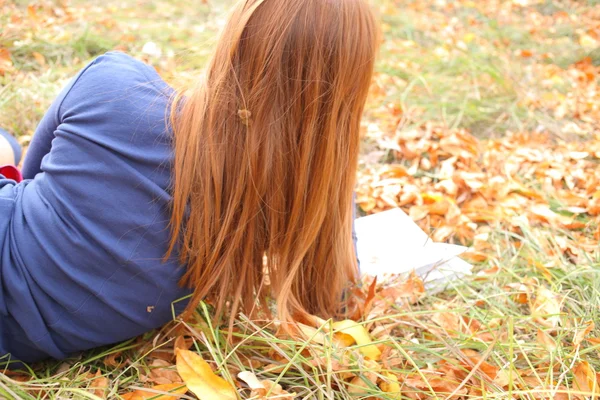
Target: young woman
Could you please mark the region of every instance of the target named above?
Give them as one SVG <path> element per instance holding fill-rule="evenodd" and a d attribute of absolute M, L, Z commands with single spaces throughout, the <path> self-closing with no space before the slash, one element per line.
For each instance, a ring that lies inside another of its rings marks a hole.
<path fill-rule="evenodd" d="M 63 358 L 70 353 L 130 338 L 168 322 L 175 313 L 194 308 L 201 299 L 211 300 L 219 310 L 254 312 L 257 299 L 276 298 L 279 316 L 285 320 L 308 313 L 328 317 L 339 311 L 344 287 L 357 276 L 357 268 L 352 236 L 352 197 L 359 147 L 359 127 L 378 43 L 378 33 L 372 13 L 364 0 L 241 0 L 232 13 L 205 74 L 193 89 L 177 92 L 164 82 L 152 68 L 122 53 L 109 53 L 94 60 L 62 91 L 39 124 L 22 167 L 23 182 L 3 176 L 0 182 L 0 356 L 31 362 L 48 357 Z M 0 146 L 6 155 L 10 140 L 4 133 Z"/>

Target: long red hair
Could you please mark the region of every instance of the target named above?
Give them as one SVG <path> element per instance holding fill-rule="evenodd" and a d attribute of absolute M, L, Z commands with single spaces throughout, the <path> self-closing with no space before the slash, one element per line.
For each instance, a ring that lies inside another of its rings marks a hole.
<path fill-rule="evenodd" d="M 175 99 L 171 116 L 175 149 L 173 200 L 171 223 L 172 237 L 168 254 L 176 250 L 187 269 L 180 283 L 194 290 L 188 311 L 204 298 L 212 299 L 221 311 L 226 305 L 234 315 L 239 308 L 251 314 L 258 299 L 276 298 L 279 316 L 285 320 L 297 315 L 316 314 L 326 318 L 339 312 L 344 288 L 358 276 L 352 237 L 352 196 L 358 159 L 360 122 L 370 83 L 379 40 L 378 28 L 371 10 L 364 0 L 242 0 L 235 7 L 221 36 L 205 75 L 193 89 L 183 92 Z"/>

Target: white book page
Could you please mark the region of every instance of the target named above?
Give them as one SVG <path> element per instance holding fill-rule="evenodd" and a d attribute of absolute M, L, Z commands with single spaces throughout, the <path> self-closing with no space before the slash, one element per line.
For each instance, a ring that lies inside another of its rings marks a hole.
<path fill-rule="evenodd" d="M 357 246 L 358 257 L 361 264 L 361 273 L 367 275 L 400 274 L 414 271 L 427 282 L 436 281 L 443 281 L 466 274 L 470 273 L 472 265 L 456 257 L 467 250 L 467 247 L 442 243 L 434 243 L 420 227 L 406 214 L 398 208 L 365 217 L 360 218 L 355 221 L 356 234 L 358 239 Z"/>

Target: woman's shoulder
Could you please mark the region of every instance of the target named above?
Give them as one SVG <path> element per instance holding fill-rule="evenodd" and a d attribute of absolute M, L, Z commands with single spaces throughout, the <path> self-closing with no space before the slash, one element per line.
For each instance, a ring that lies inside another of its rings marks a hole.
<path fill-rule="evenodd" d="M 165 84 L 153 67 L 125 53 L 117 51 L 112 51 L 99 56 L 90 63 L 85 69 L 85 74 L 90 75 L 94 75 L 103 80 L 103 83 L 111 85 L 127 83 L 127 81 L 151 83 L 161 87 Z"/>
<path fill-rule="evenodd" d="M 125 112 L 133 107 L 135 109 L 142 109 L 149 105 L 157 106 L 172 97 L 173 91 L 151 66 L 127 54 L 115 51 L 106 53 L 98 57 L 88 64 L 73 80 L 66 92 L 60 107 L 59 114 L 65 115 L 92 109 L 99 110 L 103 112 L 111 110 Z"/>

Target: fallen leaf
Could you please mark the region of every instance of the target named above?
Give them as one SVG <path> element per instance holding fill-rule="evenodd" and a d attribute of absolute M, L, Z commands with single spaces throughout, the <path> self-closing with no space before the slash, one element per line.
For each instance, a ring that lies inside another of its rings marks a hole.
<path fill-rule="evenodd" d="M 359 345 L 358 350 L 366 357 L 372 360 L 377 360 L 381 357 L 381 352 L 375 345 L 371 344 L 372 341 L 367 330 L 363 325 L 351 320 L 343 320 L 345 321 L 334 322 L 333 325 L 334 332 L 345 334 L 353 338 L 357 345 Z"/>
<path fill-rule="evenodd" d="M 33 52 L 32 54 L 37 63 L 41 66 L 45 66 L 46 64 L 46 60 L 44 56 L 41 53 L 37 52 Z"/>
<path fill-rule="evenodd" d="M 163 384 L 180 383 L 182 382 L 181 378 L 170 362 L 160 359 L 156 359 L 151 362 L 150 367 L 151 367 L 149 380 L 156 384 Z"/>
<path fill-rule="evenodd" d="M 189 350 L 193 345 L 194 341 L 190 338 L 186 338 L 185 336 L 181 335 L 179 337 L 178 335 L 174 342 L 174 352 L 178 349 L 183 350 Z"/>
<path fill-rule="evenodd" d="M 396 298 L 404 299 L 410 304 L 415 304 L 419 302 L 425 295 L 425 286 L 422 278 L 416 274 L 414 269 L 407 278 L 403 282 L 396 286 L 398 292 Z"/>
<path fill-rule="evenodd" d="M 121 365 L 121 362 L 116 360 L 122 355 L 122 352 L 118 351 L 108 355 L 102 360 L 106 367 L 117 368 Z"/>
<path fill-rule="evenodd" d="M 597 379 L 596 374 L 592 366 L 586 361 L 581 361 L 573 370 L 573 374 L 575 379 L 574 383 L 574 387 L 579 391 L 580 391 L 592 394 L 593 393 L 600 393 L 600 388 Z"/>
<path fill-rule="evenodd" d="M 348 392 L 353 395 L 359 396 L 362 395 L 366 395 L 370 393 L 370 389 L 369 385 L 363 378 L 356 376 L 348 383 Z"/>
<path fill-rule="evenodd" d="M 537 331 L 537 340 L 546 350 L 547 351 L 553 351 L 555 350 L 557 346 L 555 340 L 549 335 L 539 328 Z"/>
<path fill-rule="evenodd" d="M 540 286 L 536 292 L 536 297 L 534 303 L 533 302 L 531 312 L 535 320 L 547 327 L 552 328 L 556 328 L 560 322 L 561 307 L 557 295 L 543 286 Z"/>
<path fill-rule="evenodd" d="M 387 393 L 386 398 L 393 399 L 401 399 L 402 395 L 401 394 L 401 390 L 398 379 L 396 376 L 388 372 L 382 374 L 384 378 L 379 385 L 382 391 Z"/>
<path fill-rule="evenodd" d="M 239 379 L 245 382 L 251 390 L 264 390 L 265 388 L 264 386 L 259 380 L 254 373 L 247 371 L 242 371 L 237 375 Z"/>
<path fill-rule="evenodd" d="M 101 398 L 105 398 L 106 391 L 107 391 L 110 385 L 110 381 L 107 377 L 102 375 L 100 370 L 98 370 L 91 381 L 89 389 L 93 389 L 92 392 L 95 396 L 97 396 Z"/>
<path fill-rule="evenodd" d="M 293 399 L 295 395 L 284 390 L 280 385 L 268 380 L 259 380 L 254 373 L 247 371 L 243 371 L 238 374 L 238 378 L 246 383 L 251 390 L 251 397 L 257 399 Z"/>
<path fill-rule="evenodd" d="M 155 400 L 174 400 L 179 399 L 187 392 L 188 388 L 179 383 L 175 383 L 171 384 L 157 385 L 147 389 L 139 389 L 133 392 L 126 393 L 121 395 L 122 400 L 146 400 L 150 399 Z"/>
<path fill-rule="evenodd" d="M 189 390 L 198 396 L 202 400 L 224 400 L 228 399 L 233 400 L 237 400 L 237 392 L 228 382 L 214 373 L 209 365 L 201 356 L 194 352 L 187 350 L 176 349 L 176 360 L 177 370 Z"/>
<path fill-rule="evenodd" d="M 587 335 L 595 328 L 595 323 L 591 320 L 585 323 L 583 327 L 579 327 L 575 336 L 573 340 L 573 345 L 578 346 L 585 340 Z"/>
<path fill-rule="evenodd" d="M 13 68 L 13 62 L 12 64 L 11 54 L 9 50 L 5 48 L 0 48 L 0 76 L 6 75 L 5 74 L 5 73 L 12 70 Z"/>

